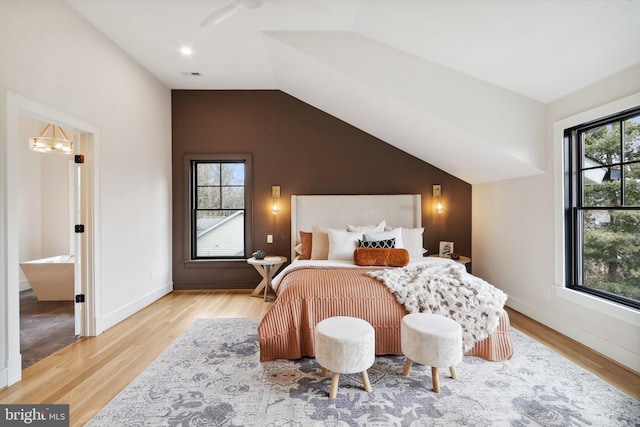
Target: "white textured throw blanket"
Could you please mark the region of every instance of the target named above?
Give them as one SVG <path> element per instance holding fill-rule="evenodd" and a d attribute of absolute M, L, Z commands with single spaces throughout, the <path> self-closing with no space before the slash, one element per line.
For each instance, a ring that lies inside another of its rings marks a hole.
<path fill-rule="evenodd" d="M 445 316 L 457 321 L 463 329 L 463 346 L 465 352 L 471 350 L 475 343 L 486 339 L 497 327 L 507 298 L 506 294 L 487 282 L 468 273 L 464 265 L 456 263 L 434 263 L 430 264 L 395 268 L 369 272 L 368 275 L 384 283 L 400 303 L 411 313 L 420 312 L 428 312 Z"/>

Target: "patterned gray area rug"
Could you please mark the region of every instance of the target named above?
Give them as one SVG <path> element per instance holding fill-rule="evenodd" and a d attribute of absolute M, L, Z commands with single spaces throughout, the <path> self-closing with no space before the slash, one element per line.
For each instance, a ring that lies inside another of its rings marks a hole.
<path fill-rule="evenodd" d="M 291 426 L 506 426 L 640 426 L 640 403 L 516 330 L 512 331 L 516 351 L 512 359 L 504 362 L 491 362 L 467 356 L 457 368 L 459 380 L 449 378 L 447 368 L 441 372 L 441 392 L 437 394 L 431 390 L 431 369 L 415 363 L 409 377 L 401 377 L 405 357 L 397 356 L 377 357 L 374 366 L 368 371 L 373 393 L 363 391 L 360 375 L 341 375 L 337 399 L 328 399 L 330 376 L 319 377 L 320 370 L 314 359 L 260 363 L 255 319 L 198 319 L 186 333 L 182 336 L 89 422 L 87 426 Z"/>

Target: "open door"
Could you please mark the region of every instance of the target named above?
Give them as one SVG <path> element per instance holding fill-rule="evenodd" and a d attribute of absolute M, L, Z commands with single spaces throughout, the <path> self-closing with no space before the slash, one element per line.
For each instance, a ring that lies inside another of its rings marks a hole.
<path fill-rule="evenodd" d="M 74 137 L 74 158 L 70 163 L 71 174 L 70 181 L 72 188 L 71 208 L 72 228 L 71 232 L 73 237 L 71 242 L 72 254 L 74 257 L 74 295 L 75 301 L 74 305 L 75 333 L 76 337 L 81 337 L 86 335 L 84 329 L 85 309 L 86 303 L 84 298 L 81 296 L 85 294 L 85 285 L 82 280 L 83 248 L 83 237 L 79 229 L 78 224 L 84 226 L 84 222 L 82 216 L 82 173 L 84 164 L 80 139 L 81 135 L 76 133 Z"/>
<path fill-rule="evenodd" d="M 93 233 L 92 210 L 93 203 L 91 190 L 93 182 L 93 171 L 91 167 L 93 149 L 91 142 L 91 135 L 78 132 L 75 139 L 74 156 L 72 168 L 74 189 L 73 206 L 74 260 L 75 322 L 75 336 L 95 335 L 90 322 L 91 313 L 89 301 L 92 301 L 91 287 L 88 285 L 93 274 L 93 260 L 91 256 L 91 246 Z"/>

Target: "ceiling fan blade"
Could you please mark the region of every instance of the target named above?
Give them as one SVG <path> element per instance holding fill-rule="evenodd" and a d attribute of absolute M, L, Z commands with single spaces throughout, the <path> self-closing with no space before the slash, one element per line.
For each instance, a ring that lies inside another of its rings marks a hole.
<path fill-rule="evenodd" d="M 231 16 L 241 8 L 242 4 L 236 1 L 217 10 L 213 12 L 204 19 L 201 24 L 201 27 L 206 27 L 218 24 L 222 22 Z"/>

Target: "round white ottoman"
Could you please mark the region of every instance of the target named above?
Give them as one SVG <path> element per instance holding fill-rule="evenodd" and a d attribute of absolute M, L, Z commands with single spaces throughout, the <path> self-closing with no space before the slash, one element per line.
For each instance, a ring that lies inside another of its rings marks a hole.
<path fill-rule="evenodd" d="M 329 398 L 335 398 L 338 386 L 339 374 L 361 373 L 365 390 L 371 393 L 371 387 L 366 369 L 371 367 L 375 360 L 375 330 L 367 321 L 358 318 L 342 316 L 326 318 L 318 323 L 314 331 L 315 358 L 322 368 L 322 376 L 326 375 L 327 370 L 332 371 L 332 377 Z"/>
<path fill-rule="evenodd" d="M 462 336 L 462 327 L 455 321 L 446 317 L 429 313 L 413 313 L 403 317 L 401 325 L 401 350 L 407 357 L 402 376 L 407 376 L 411 369 L 412 361 L 432 367 L 432 380 L 434 392 L 439 393 L 440 389 L 439 384 L 438 367 L 449 367 L 452 378 L 457 379 L 456 365 L 461 362 L 463 357 Z"/>

